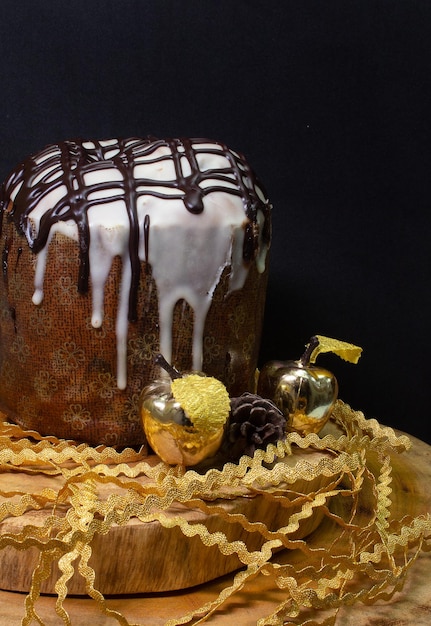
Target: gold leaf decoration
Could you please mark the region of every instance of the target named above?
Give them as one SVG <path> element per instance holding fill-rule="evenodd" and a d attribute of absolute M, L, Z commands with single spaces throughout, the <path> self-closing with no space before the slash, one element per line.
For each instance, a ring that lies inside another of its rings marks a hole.
<path fill-rule="evenodd" d="M 181 405 L 186 414 L 192 422 L 196 429 L 202 432 L 217 430 L 224 425 L 228 417 L 230 410 L 230 401 L 228 393 L 225 386 L 220 381 L 213 377 L 202 376 L 198 374 L 191 374 L 183 377 L 179 377 L 172 381 L 171 386 L 173 396 Z"/>
<path fill-rule="evenodd" d="M 344 360 L 351 363 L 356 364 L 361 356 L 362 348 L 353 344 L 321 335 L 316 335 L 318 343 L 317 347 L 313 350 L 310 359 L 311 364 L 315 362 L 319 354 L 323 353 L 332 352 Z"/>

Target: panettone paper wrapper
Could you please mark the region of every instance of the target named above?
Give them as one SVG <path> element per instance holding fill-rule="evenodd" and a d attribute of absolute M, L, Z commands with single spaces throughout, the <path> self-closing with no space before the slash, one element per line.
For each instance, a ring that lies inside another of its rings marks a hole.
<path fill-rule="evenodd" d="M 118 356 L 116 323 L 122 276 L 120 259 L 116 257 L 104 286 L 104 319 L 99 329 L 92 326 L 92 292 L 79 293 L 76 284 L 78 269 L 78 243 L 57 233 L 50 243 L 44 281 L 44 299 L 37 307 L 33 304 L 35 256 L 16 232 L 14 224 L 6 221 L 3 225 L 3 233 L 8 242 L 8 263 L 10 267 L 6 280 L 0 281 L 0 410 L 24 429 L 33 430 L 45 435 L 54 433 L 57 437 L 113 447 L 137 446 L 145 442 L 140 416 L 140 399 L 143 388 L 160 377 L 160 369 L 153 357 L 160 352 L 161 326 L 157 286 L 149 268 L 143 262 L 140 275 L 137 321 L 128 325 L 126 352 L 127 389 L 119 389 L 117 384 Z M 203 360 L 201 370 L 223 382 L 232 397 L 253 388 L 263 319 L 268 268 L 261 274 L 253 264 L 249 269 L 243 289 L 229 291 L 229 267 L 225 268 L 212 296 L 211 305 L 206 316 L 202 340 Z M 184 372 L 193 370 L 194 314 L 192 307 L 181 298 L 174 307 L 172 325 L 172 355 L 163 354 L 179 371 Z"/>
<path fill-rule="evenodd" d="M 203 623 L 230 598 L 261 575 L 271 579 L 283 598 L 270 614 L 257 620 L 258 626 L 280 626 L 284 624 L 335 624 L 338 609 L 344 605 L 390 598 L 402 585 L 411 566 L 421 552 L 431 547 L 431 518 L 429 513 L 396 519 L 391 509 L 393 460 L 411 446 L 410 440 L 338 401 L 331 419 L 333 429 L 323 436 L 312 434 L 305 437 L 292 433 L 283 441 L 256 452 L 253 458 L 244 456 L 236 463 L 227 463 L 220 469 L 212 468 L 203 473 L 161 463 L 151 466 L 139 452 L 128 449 L 120 451 L 104 446 L 95 447 L 38 435 L 6 422 L 2 424 L 0 432 L 0 464 L 4 472 L 22 469 L 28 472 L 62 476 L 62 487 L 57 491 L 48 489 L 35 493 L 1 493 L 0 522 L 11 516 L 19 517 L 29 509 L 52 508 L 53 513 L 42 527 L 26 526 L 18 533 L 0 534 L 0 550 L 10 545 L 22 551 L 35 546 L 41 554 L 25 601 L 22 624 L 43 623 L 36 610 L 42 584 L 55 561 L 61 573 L 54 588 L 58 596 L 54 608 L 65 625 L 74 623 L 64 607 L 69 582 L 76 569 L 85 580 L 87 593 L 105 614 L 124 626 L 132 626 L 126 616 L 109 608 L 109 602 L 94 585 L 96 573 L 89 564 L 92 537 L 97 533 L 107 534 L 114 524 L 120 526 L 137 517 L 143 524 L 156 521 L 166 529 L 179 528 L 186 538 L 198 535 L 204 546 L 217 546 L 223 555 L 236 554 L 244 567 L 232 576 L 231 581 L 212 601 L 186 615 L 166 621 L 166 626 Z M 204 523 L 191 524 L 183 517 L 166 514 L 175 501 L 211 514 L 215 511 L 230 524 L 230 513 L 215 504 L 215 499 L 226 497 L 226 487 L 231 498 L 245 489 L 279 500 L 298 498 L 302 504 L 283 527 L 270 530 L 263 524 L 252 523 L 243 515 L 235 514 L 235 521 L 243 529 L 262 534 L 261 550 L 249 551 L 244 541 L 227 538 L 222 532 L 211 533 Z M 309 518 L 316 510 L 323 511 L 324 523 L 330 525 L 331 533 L 315 534 L 312 541 L 294 538 L 300 520 Z M 317 465 L 308 464 L 305 453 L 292 467 L 281 461 L 294 450 L 314 449 L 327 452 Z M 281 563 L 271 557 L 281 548 L 299 550 L 304 556 L 303 564 Z M 295 493 L 295 482 L 323 477 L 320 487 L 309 493 Z M 101 484 L 115 486 L 115 496 L 106 500 L 98 497 Z M 55 504 L 68 504 L 69 510 L 67 517 L 55 516 Z M 152 480 L 146 485 L 136 479 L 144 475 Z M 327 537 L 319 544 L 319 536 Z"/>

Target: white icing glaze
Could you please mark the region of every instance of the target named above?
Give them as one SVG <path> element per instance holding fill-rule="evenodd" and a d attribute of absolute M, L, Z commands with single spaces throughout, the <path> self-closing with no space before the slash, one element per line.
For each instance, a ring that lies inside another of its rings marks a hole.
<path fill-rule="evenodd" d="M 243 261 L 244 228 L 247 218 L 245 214 L 243 198 L 227 191 L 235 187 L 235 178 L 220 181 L 210 177 L 200 183 L 202 188 L 214 185 L 218 189 L 203 196 L 203 211 L 197 215 L 185 209 L 184 203 L 176 188 L 151 185 L 151 181 L 159 183 L 175 181 L 176 176 L 171 152 L 167 146 L 162 146 L 150 154 L 152 162 L 144 155 L 136 158 L 133 172 L 135 177 L 148 180 L 148 184 L 138 186 L 136 191 L 163 192 L 164 198 L 139 193 L 136 206 L 139 225 L 139 259 L 150 263 L 158 294 L 160 330 L 160 351 L 169 362 L 172 355 L 172 325 L 174 306 L 182 298 L 192 307 L 194 314 L 193 349 L 193 369 L 202 369 L 202 350 L 204 326 L 213 295 L 224 269 L 230 267 L 230 290 L 242 289 L 249 271 Z M 96 329 L 103 324 L 104 310 L 104 287 L 115 256 L 121 257 L 122 272 L 116 323 L 117 351 L 117 383 L 120 390 L 127 386 L 127 356 L 128 310 L 132 276 L 129 245 L 130 223 L 123 189 L 115 184 L 123 181 L 123 173 L 110 161 L 105 168 L 87 172 L 84 176 L 89 200 L 97 199 L 99 203 L 90 207 L 88 213 L 90 236 L 89 258 L 92 301 L 92 324 Z M 37 253 L 33 301 L 36 306 L 43 301 L 43 284 L 49 243 L 55 231 L 78 241 L 78 228 L 74 221 L 57 221 L 51 228 L 47 245 Z M 62 185 L 41 198 L 30 214 L 25 231 L 30 246 L 38 234 L 41 218 L 59 200 L 65 197 L 68 188 Z M 218 172 L 229 167 L 229 161 L 221 151 L 217 154 L 206 152 L 197 156 L 200 171 L 212 170 Z M 260 233 L 256 262 L 259 273 L 264 271 L 267 250 Z M 110 148 L 105 157 L 115 156 L 118 152 L 116 139 L 99 143 Z M 192 169 L 185 155 L 180 155 L 183 176 L 189 175 Z M 144 223 L 149 216 L 149 249 L 145 250 Z M 261 231 L 264 217 L 260 210 L 256 219 Z M 48 157 L 44 154 L 37 163 L 42 169 Z M 219 144 L 208 143 L 199 145 L 214 150 Z M 53 167 L 46 167 L 37 178 L 52 171 Z M 91 149 L 96 144 L 85 141 L 84 147 Z M 90 189 L 102 182 L 102 188 Z M 18 188 L 10 196 L 17 196 Z M 256 190 L 263 199 L 263 192 Z M 53 180 L 59 174 L 52 173 Z M 53 153 L 59 148 L 52 146 Z"/>

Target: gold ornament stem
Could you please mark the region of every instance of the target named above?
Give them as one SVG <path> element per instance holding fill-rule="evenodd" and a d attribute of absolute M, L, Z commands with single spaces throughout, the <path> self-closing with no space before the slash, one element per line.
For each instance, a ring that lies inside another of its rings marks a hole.
<path fill-rule="evenodd" d="M 162 354 L 158 353 L 154 358 L 154 362 L 167 372 L 172 380 L 174 380 L 178 378 L 182 378 L 182 374 L 175 368 L 170 364 L 167 361 Z"/>
<path fill-rule="evenodd" d="M 299 360 L 300 364 L 304 367 L 307 367 L 310 363 L 313 353 L 319 345 L 319 338 L 315 335 L 310 338 L 308 345 L 307 343 L 306 349 L 302 355 Z"/>

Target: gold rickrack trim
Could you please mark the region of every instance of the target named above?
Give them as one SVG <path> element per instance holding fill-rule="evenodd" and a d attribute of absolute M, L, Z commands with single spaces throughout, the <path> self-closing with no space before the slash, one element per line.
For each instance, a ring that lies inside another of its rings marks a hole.
<path fill-rule="evenodd" d="M 0 467 L 6 473 L 23 467 L 27 473 L 54 475 L 62 477 L 61 488 L 29 493 L 0 491 L 0 522 L 11 516 L 19 517 L 26 511 L 47 508 L 52 512 L 41 527 L 24 526 L 20 532 L 0 535 L 0 550 L 9 545 L 22 551 L 35 546 L 41 553 L 24 606 L 23 626 L 35 620 L 44 625 L 36 609 L 43 581 L 50 575 L 52 564 L 56 562 L 61 573 L 55 585 L 56 612 L 66 626 L 73 624 L 63 604 L 68 594 L 68 582 L 76 570 L 85 579 L 87 593 L 105 614 L 124 626 L 132 626 L 125 616 L 109 608 L 106 598 L 94 587 L 96 573 L 89 564 L 92 537 L 97 533 L 107 534 L 114 525 L 125 525 L 132 517 L 144 522 L 157 521 L 166 529 L 179 528 L 185 537 L 199 536 L 204 546 L 217 546 L 223 555 L 236 554 L 244 566 L 214 600 L 182 617 L 168 620 L 166 626 L 203 623 L 232 596 L 262 574 L 271 579 L 275 589 L 282 590 L 284 599 L 271 614 L 258 620 L 258 626 L 279 626 L 292 624 L 333 625 L 340 606 L 389 598 L 401 587 L 410 568 L 422 550 L 431 548 L 431 514 L 395 519 L 392 513 L 391 487 L 394 458 L 411 446 L 410 440 L 338 401 L 331 419 L 338 431 L 324 436 L 289 434 L 285 441 L 256 452 L 253 458 L 243 456 L 237 464 L 226 463 L 222 469 L 210 469 L 204 474 L 160 463 L 152 467 L 139 452 L 128 449 L 121 452 L 104 446 L 94 447 L 42 436 L 6 422 L 0 425 Z M 247 520 L 244 515 L 230 513 L 216 503 L 218 499 L 244 494 L 244 489 L 280 503 L 296 498 L 301 505 L 283 527 L 270 530 L 264 523 Z M 245 542 L 208 529 L 204 523 L 189 523 L 184 517 L 168 515 L 168 509 L 176 502 L 221 517 L 226 523 L 262 535 L 262 549 L 249 551 Z M 331 531 L 326 542 L 319 542 L 319 532 L 307 541 L 295 539 L 294 534 L 302 520 L 310 518 L 317 509 L 322 514 Z M 292 453 L 293 446 L 304 451 L 315 449 L 329 453 L 316 465 L 309 464 L 306 454 L 292 466 L 280 461 Z M 301 550 L 305 564 L 281 564 L 272 560 L 273 551 L 281 547 Z M 320 486 L 306 494 L 294 491 L 298 479 L 310 481 L 324 477 Z M 109 498 L 99 498 L 98 487 L 109 484 L 116 488 Z M 56 515 L 55 507 L 61 504 L 69 507 L 66 517 Z M 147 485 L 136 478 L 151 478 Z"/>

